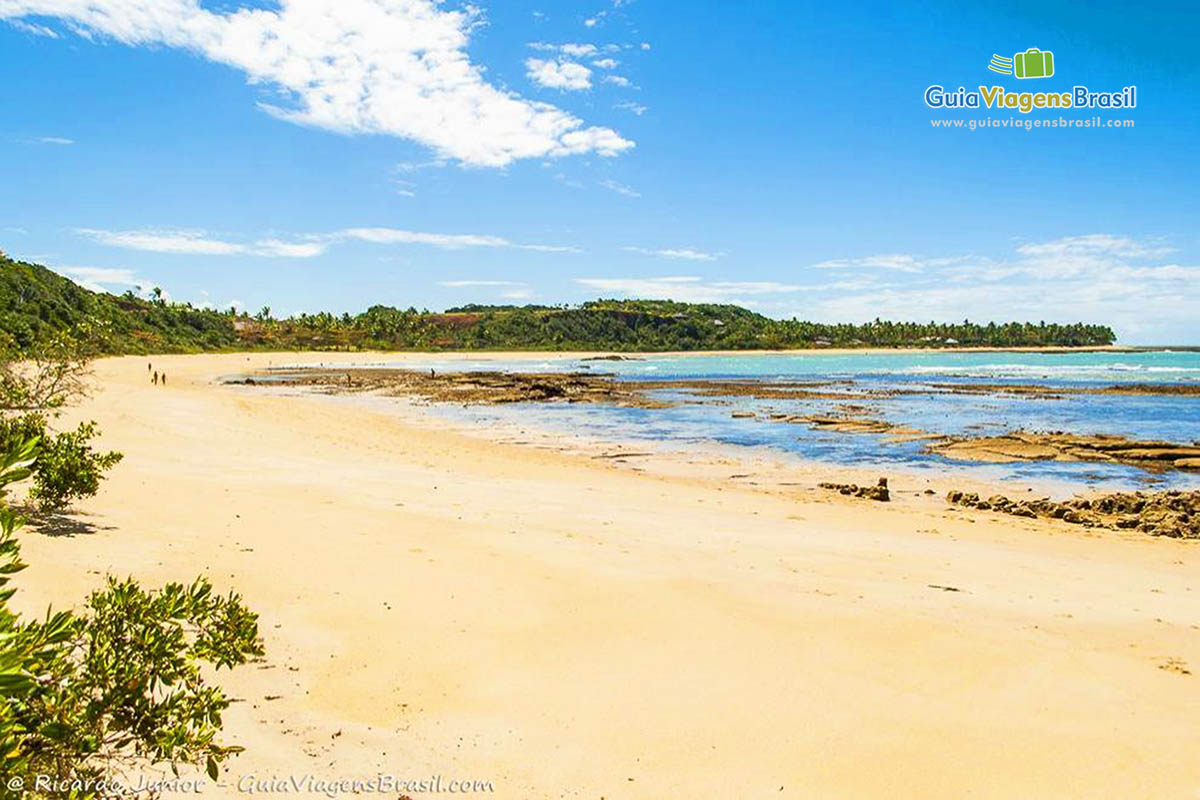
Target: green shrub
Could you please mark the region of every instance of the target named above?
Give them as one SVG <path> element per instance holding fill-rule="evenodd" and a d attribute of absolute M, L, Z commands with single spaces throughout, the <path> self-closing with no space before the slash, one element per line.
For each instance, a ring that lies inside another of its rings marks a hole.
<path fill-rule="evenodd" d="M 216 596 L 207 580 L 199 579 L 189 586 L 174 583 L 156 591 L 143 591 L 135 581 L 109 578 L 105 588 L 91 594 L 82 613 L 59 612 L 39 621 L 24 621 L 9 609 L 11 576 L 24 568 L 15 536 L 23 521 L 5 502 L 8 485 L 32 477 L 37 456 L 36 439 L 0 450 L 0 787 L 8 786 L 11 778 L 26 778 L 26 798 L 43 796 L 32 789 L 31 777 L 43 774 L 55 782 L 74 781 L 85 787 L 69 797 L 105 797 L 111 793 L 88 788 L 126 768 L 153 763 L 202 765 L 214 780 L 221 762 L 240 748 L 222 746 L 216 740 L 229 699 L 202 676 L 202 667 L 234 667 L 262 654 L 256 618 L 235 594 Z"/>
<path fill-rule="evenodd" d="M 102 474 L 119 462 L 123 456 L 118 452 L 99 453 L 93 450 L 89 442 L 97 433 L 95 422 L 80 423 L 76 430 L 60 433 L 43 439 L 41 450 L 34 465 L 34 482 L 28 496 L 37 502 L 39 509 L 45 512 L 61 510 L 77 499 L 96 495 Z"/>
<path fill-rule="evenodd" d="M 41 440 L 40 451 L 33 465 L 33 484 L 29 492 L 29 498 L 36 503 L 41 512 L 50 513 L 62 510 L 75 500 L 95 495 L 104 472 L 119 462 L 123 456 L 117 452 L 99 453 L 91 448 L 91 441 L 98 433 L 94 422 L 81 423 L 74 431 L 52 434 L 48 432 L 46 419 L 39 413 L 26 413 L 18 416 L 0 419 L 0 448 L 12 447 L 31 439 Z"/>

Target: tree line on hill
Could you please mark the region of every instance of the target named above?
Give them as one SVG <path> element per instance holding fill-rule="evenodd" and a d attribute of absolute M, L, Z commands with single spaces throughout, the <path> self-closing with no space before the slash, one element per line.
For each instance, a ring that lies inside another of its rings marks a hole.
<path fill-rule="evenodd" d="M 926 347 L 971 346 L 996 347 L 1104 346 L 1116 341 L 1112 329 L 1103 325 L 1014 322 L 999 324 L 874 321 L 862 324 L 832 324 L 770 318 L 734 305 L 648 300 L 595 300 L 575 306 L 496 306 L 472 304 L 440 312 L 375 305 L 360 314 L 305 313 L 277 320 L 266 307 L 253 315 L 236 309 L 218 310 L 169 301 L 157 289 L 150 298 L 93 292 L 43 267 L 0 257 L 0 349 L 24 349 L 56 332 L 71 331 L 91 342 L 97 354 L 176 352 L 247 349 L 548 350 L 677 351 L 822 348 L 827 347 Z"/>

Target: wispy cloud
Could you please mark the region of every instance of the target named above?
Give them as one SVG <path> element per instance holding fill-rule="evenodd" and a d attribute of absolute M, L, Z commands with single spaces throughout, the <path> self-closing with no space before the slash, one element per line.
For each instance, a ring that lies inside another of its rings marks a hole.
<path fill-rule="evenodd" d="M 581 278 L 576 280 L 577 284 L 602 293 L 614 293 L 621 296 L 651 299 L 668 299 L 686 302 L 733 302 L 740 301 L 751 304 L 741 298 L 803 291 L 807 287 L 770 281 L 707 281 L 697 276 L 668 276 L 647 278 Z"/>
<path fill-rule="evenodd" d="M 131 291 L 141 297 L 151 297 L 153 287 L 158 287 L 163 298 L 170 301 L 173 297 L 157 280 L 141 275 L 130 269 L 83 266 L 51 266 L 52 270 L 69 278 L 85 288 L 95 292 L 120 293 Z"/>
<path fill-rule="evenodd" d="M 436 0 L 317 0 L 219 10 L 195 0 L 4 0 L 0 5 L 0 19 L 36 27 L 44 17 L 63 20 L 71 31 L 88 38 L 107 38 L 129 46 L 175 47 L 242 71 L 249 82 L 274 91 L 259 107 L 281 120 L 346 134 L 386 134 L 431 147 L 440 157 L 475 166 L 500 167 L 517 160 L 591 153 L 612 157 L 635 145 L 611 128 L 585 125 L 582 119 L 549 104 L 530 100 L 488 83 L 483 70 L 469 59 L 470 33 L 482 22 L 479 10 L 470 4 L 451 10 Z"/>
<path fill-rule="evenodd" d="M 417 232 L 391 228 L 377 227 L 373 228 L 349 228 L 326 236 L 331 241 L 352 239 L 380 244 L 413 244 L 426 245 L 444 249 L 489 248 L 509 248 L 551 253 L 571 253 L 580 252 L 578 248 L 570 246 L 518 243 L 500 236 L 475 234 L 449 234 Z"/>
<path fill-rule="evenodd" d="M 527 283 L 507 280 L 452 280 L 440 282 L 441 286 L 449 288 L 484 289 L 498 290 L 499 296 L 505 299 L 518 300 L 530 299 L 535 296 L 535 292 Z"/>
<path fill-rule="evenodd" d="M 32 35 L 56 39 L 60 37 L 58 32 L 46 26 L 37 23 L 29 22 L 19 19 L 9 19 L 5 21 L 13 28 Z"/>
<path fill-rule="evenodd" d="M 894 270 L 906 272 L 921 272 L 925 267 L 924 260 L 914 255 L 896 254 L 890 254 L 848 259 L 833 259 L 813 264 L 816 269 L 873 269 Z"/>
<path fill-rule="evenodd" d="M 1131 237 L 1108 234 L 1090 234 L 1065 237 L 1048 242 L 1023 244 L 1017 247 L 1017 252 L 1024 257 L 1041 259 L 1091 257 L 1153 258 L 1173 254 L 1174 249 L 1157 242 L 1138 241 Z"/>
<path fill-rule="evenodd" d="M 104 245 L 129 249 L 163 253 L 211 255 L 231 255 L 248 252 L 247 246 L 208 237 L 203 231 L 188 230 L 111 231 L 87 228 L 79 228 L 76 233 L 86 236 Z"/>
<path fill-rule="evenodd" d="M 587 43 L 577 43 L 571 42 L 565 43 L 531 42 L 527 46 L 535 51 L 555 53 L 575 58 L 582 58 L 595 55 L 601 52 L 601 48 L 595 44 Z"/>
<path fill-rule="evenodd" d="M 75 141 L 69 138 L 56 136 L 45 136 L 41 137 L 37 137 L 34 141 L 40 144 L 46 144 L 64 146 L 74 145 Z"/>
<path fill-rule="evenodd" d="M 452 280 L 450 281 L 443 281 L 438 284 L 444 287 L 455 288 L 490 287 L 498 287 L 521 286 L 526 284 L 518 282 L 503 280 Z"/>
<path fill-rule="evenodd" d="M 628 246 L 621 249 L 629 252 L 666 259 L 698 261 L 716 261 L 723 254 L 706 252 L 693 248 L 668 248 L 656 249 Z"/>
<path fill-rule="evenodd" d="M 602 187 L 627 197 L 638 198 L 642 196 L 639 192 L 630 187 L 611 179 L 606 179 L 599 182 Z"/>
<path fill-rule="evenodd" d="M 138 278 L 133 270 L 116 268 L 83 267 L 59 267 L 54 270 L 71 278 L 81 285 L 93 291 L 107 291 L 109 287 L 137 287 L 150 283 L 145 279 Z"/>
<path fill-rule="evenodd" d="M 184 229 L 111 231 L 81 227 L 76 232 L 107 246 L 160 253 L 216 256 L 232 256 L 237 255 L 285 258 L 312 258 L 323 254 L 333 245 L 348 241 L 356 241 L 385 245 L 422 245 L 451 250 L 474 248 L 507 248 L 550 253 L 581 253 L 577 247 L 570 246 L 515 242 L 503 237 L 483 234 L 453 234 L 421 232 L 385 227 L 355 227 L 327 233 L 307 233 L 288 240 L 277 238 L 262 238 L 249 242 L 240 242 L 218 237 L 201 230 Z"/>

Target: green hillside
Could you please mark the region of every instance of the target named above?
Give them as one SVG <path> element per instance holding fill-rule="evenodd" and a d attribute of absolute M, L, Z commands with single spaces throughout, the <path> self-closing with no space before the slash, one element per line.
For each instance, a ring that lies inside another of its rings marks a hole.
<path fill-rule="evenodd" d="M 870 322 L 862 325 L 813 323 L 797 320 L 774 320 L 738 306 L 650 300 L 596 300 L 576 306 L 463 306 L 440 313 L 376 305 L 357 315 L 306 314 L 277 321 L 266 309 L 256 315 L 197 308 L 185 303 L 93 292 L 41 266 L 0 257 L 0 341 L 21 350 L 45 335 L 70 330 L 87 339 L 97 352 L 110 354 L 250 349 L 342 349 L 595 350 L 646 351 L 787 348 L 929 346 L 1099 346 L 1115 342 L 1115 334 L 1108 326 L 1016 323 L 959 324 Z"/>

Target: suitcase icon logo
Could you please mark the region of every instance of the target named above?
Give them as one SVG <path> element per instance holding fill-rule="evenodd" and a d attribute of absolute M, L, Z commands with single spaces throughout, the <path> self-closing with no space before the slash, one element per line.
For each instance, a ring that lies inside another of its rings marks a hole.
<path fill-rule="evenodd" d="M 988 66 L 989 70 L 1002 74 L 1013 75 L 1019 79 L 1043 78 L 1054 76 L 1054 59 L 1052 51 L 1042 51 L 1037 48 L 1030 48 L 1022 53 L 1017 53 L 1011 58 L 994 54 Z"/>

